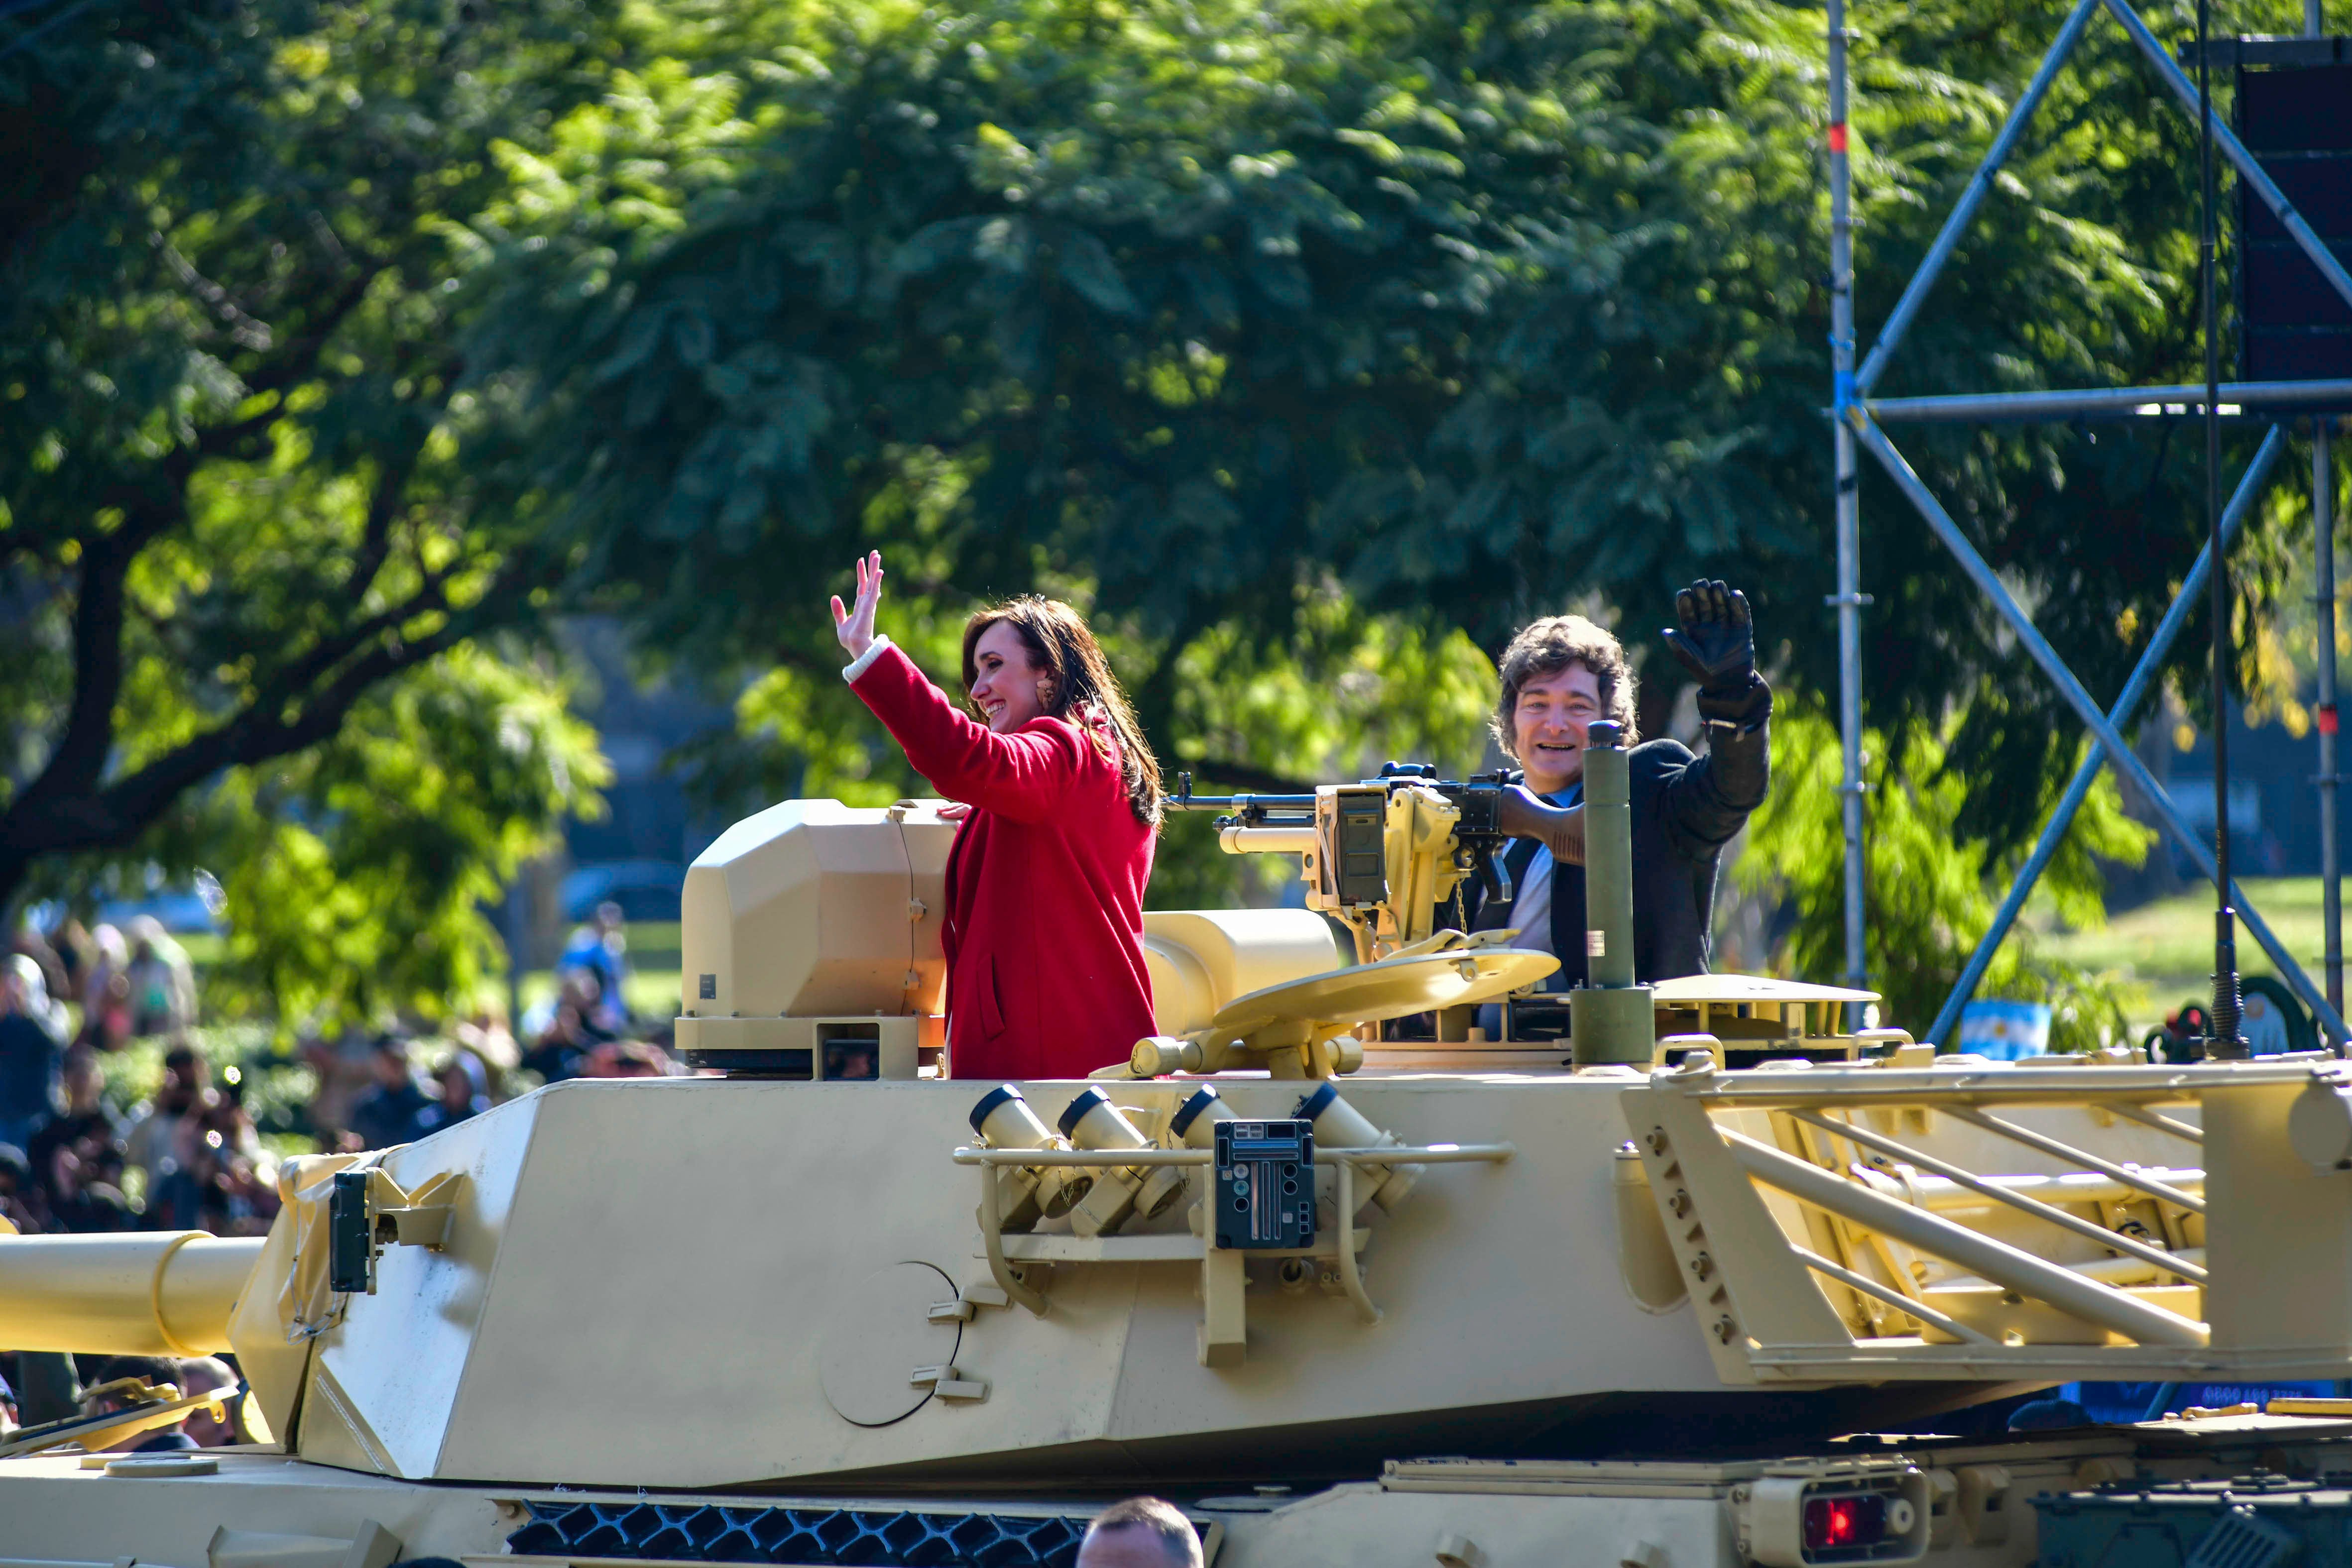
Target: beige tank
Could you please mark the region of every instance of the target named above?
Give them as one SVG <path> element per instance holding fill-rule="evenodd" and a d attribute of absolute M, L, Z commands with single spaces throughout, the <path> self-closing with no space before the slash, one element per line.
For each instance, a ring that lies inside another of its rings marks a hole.
<path fill-rule="evenodd" d="M 1549 956 L 1413 926 L 1391 909 L 1338 908 L 1373 962 L 1343 966 L 1324 913 L 1286 910 L 1154 915 L 1147 925 L 1160 1032 L 1087 1081 L 994 1085 L 937 1076 L 939 880 L 952 830 L 920 805 L 874 812 L 799 801 L 738 824 L 688 873 L 680 1043 L 712 1076 L 562 1082 L 383 1155 L 289 1161 L 284 1210 L 268 1239 L 0 1238 L 0 1341 L 20 1350 L 235 1352 L 273 1445 L 195 1457 L 87 1457 L 58 1433 L 0 1452 L 0 1565 L 148 1563 L 181 1568 L 374 1568 L 420 1554 L 529 1563 L 1066 1563 L 1096 1502 L 1137 1489 L 1175 1493 L 1223 1564 L 1467 1563 L 2031 1563 L 2034 1494 L 2132 1470 L 2157 1439 L 2128 1428 L 1956 1449 L 1826 1445 L 2007 1391 L 2077 1378 L 2205 1382 L 2352 1375 L 2352 1095 L 2336 1061 L 1989 1063 L 1835 1028 L 1846 993 L 1728 976 L 1659 987 L 1645 1061 L 1579 1066 L 1576 1038 L 1385 1039 L 1378 1020 L 1507 998 L 1548 973 Z M 2226 1473 L 2251 1451 L 2331 1453 L 2347 1430 L 2333 1412 L 2174 1424 L 2178 1473 Z M 1394 879 L 1420 897 L 1456 860 L 1437 804 L 1389 810 Z M 1808 1507 L 1864 1497 L 1885 1530 L 1861 1559 L 1806 1546 Z"/>

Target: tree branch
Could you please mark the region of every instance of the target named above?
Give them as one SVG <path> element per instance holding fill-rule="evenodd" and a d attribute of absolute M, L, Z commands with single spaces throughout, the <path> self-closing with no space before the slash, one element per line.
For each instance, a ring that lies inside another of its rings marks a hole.
<path fill-rule="evenodd" d="M 123 497 L 122 521 L 112 531 L 82 535 L 73 617 L 74 690 L 62 731 L 39 775 L 29 783 L 0 828 L 22 810 L 41 808 L 55 800 L 88 795 L 98 784 L 114 744 L 115 709 L 122 684 L 128 574 L 144 546 L 185 516 L 185 486 L 191 468 L 184 453 L 173 453 L 150 476 L 163 482 Z"/>
<path fill-rule="evenodd" d="M 490 626 L 527 591 L 526 572 L 508 572 L 481 600 L 427 636 L 413 640 L 385 640 L 345 665 L 324 686 L 303 699 L 289 718 L 290 699 L 268 706 L 260 696 L 230 720 L 194 738 L 110 786 L 63 799 L 35 802 L 28 793 L 0 819 L 0 872 L 42 855 L 121 847 L 137 838 L 179 795 L 228 767 L 256 766 L 332 738 L 358 703 L 380 683 L 425 664 Z M 403 609 L 418 613 L 414 598 Z M 380 627 L 393 612 L 371 622 Z"/>

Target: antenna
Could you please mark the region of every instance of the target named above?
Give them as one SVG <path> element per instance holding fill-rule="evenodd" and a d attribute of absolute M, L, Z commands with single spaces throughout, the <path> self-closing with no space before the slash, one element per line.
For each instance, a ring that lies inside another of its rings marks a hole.
<path fill-rule="evenodd" d="M 2214 819 L 2216 874 L 2215 945 L 2208 1057 L 2242 1060 L 2248 1052 L 2241 1033 L 2242 1010 L 2234 938 L 2228 800 L 2228 734 L 2229 575 L 2221 536 L 2219 363 L 2216 311 L 2217 246 L 2210 38 L 2210 0 L 2197 0 L 2200 177 L 2200 302 L 2205 377 L 2205 493 L 2211 575 Z"/>

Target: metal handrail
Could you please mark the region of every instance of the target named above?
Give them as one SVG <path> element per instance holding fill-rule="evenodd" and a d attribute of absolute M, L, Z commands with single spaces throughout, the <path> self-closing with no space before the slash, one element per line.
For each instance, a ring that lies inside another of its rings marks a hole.
<path fill-rule="evenodd" d="M 1788 1113 L 1793 1119 L 1940 1176 L 1987 1197 L 2200 1284 L 2208 1281 L 2207 1270 L 2035 1198 L 1999 1186 L 1960 1167 L 1879 1134 L 1807 1111 L 1798 1110 Z"/>
<path fill-rule="evenodd" d="M 1149 1167 L 1208 1166 L 1213 1162 L 1213 1151 L 1188 1149 L 1076 1150 L 998 1148 L 962 1146 L 952 1151 L 953 1161 L 964 1166 L 1013 1166 Z M 1517 1154 L 1516 1145 L 1506 1142 L 1497 1144 L 1316 1147 L 1313 1157 L 1353 1166 L 1374 1165 L 1465 1163 L 1502 1163 Z"/>
<path fill-rule="evenodd" d="M 1791 1243 L 1790 1251 L 1809 1268 L 1967 1343 L 1993 1346 L 1998 1341 L 1895 1289 L 1840 1265 L 1806 1248 Z"/>
<path fill-rule="evenodd" d="M 1719 1126 L 1717 1132 L 1750 1176 L 1796 1198 L 1977 1272 L 1983 1278 L 2143 1344 L 2203 1349 L 2210 1343 L 2206 1324 L 2188 1320 L 2116 1288 L 2083 1277 L 2014 1247 L 1890 1197 L 1732 1129 Z"/>
<path fill-rule="evenodd" d="M 2204 1198 L 2188 1193 L 2135 1169 L 2097 1156 L 2048 1135 L 1968 1107 L 1938 1106 L 1939 1111 L 1957 1119 L 2064 1160 L 2074 1160 L 2138 1191 L 2200 1215 L 2207 1211 Z"/>
<path fill-rule="evenodd" d="M 2259 1061 L 2205 1066 L 2146 1067 L 2103 1065 L 1992 1069 L 1883 1068 L 1873 1071 L 1870 1083 L 1822 1084 L 1802 1072 L 1723 1075 L 1723 1081 L 1700 1086 L 1693 1092 L 1714 1107 L 1770 1109 L 1859 1104 L 1910 1104 L 1942 1110 L 1952 1104 L 2002 1104 L 2096 1103 L 2123 1114 L 2126 1106 L 2196 1103 L 2209 1088 L 2303 1082 L 2323 1075 L 2311 1061 L 2272 1065 Z"/>

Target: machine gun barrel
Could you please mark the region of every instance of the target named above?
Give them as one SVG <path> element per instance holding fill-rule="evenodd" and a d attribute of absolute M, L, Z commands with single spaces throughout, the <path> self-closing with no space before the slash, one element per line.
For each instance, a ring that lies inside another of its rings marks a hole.
<path fill-rule="evenodd" d="M 1219 796 L 1202 796 L 1193 794 L 1190 772 L 1178 773 L 1178 789 L 1162 799 L 1165 810 L 1182 811 L 1217 811 L 1230 814 L 1239 825 L 1253 828 L 1265 825 L 1269 812 L 1311 825 L 1318 798 L 1313 794 L 1267 794 L 1245 793 Z M 1274 850 L 1276 845 L 1253 845 L 1253 849 Z M 1297 825 L 1286 821 L 1284 826 Z"/>

